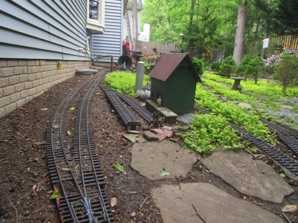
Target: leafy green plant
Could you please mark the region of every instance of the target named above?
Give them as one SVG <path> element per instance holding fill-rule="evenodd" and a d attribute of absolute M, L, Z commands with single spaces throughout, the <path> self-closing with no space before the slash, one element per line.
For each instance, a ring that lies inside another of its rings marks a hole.
<path fill-rule="evenodd" d="M 229 56 L 225 58 L 222 62 L 219 68 L 219 73 L 221 76 L 225 76 L 230 77 L 233 72 L 235 71 L 236 67 L 236 63 L 233 57 L 231 56 Z"/>
<path fill-rule="evenodd" d="M 298 85 L 298 62 L 294 61 L 291 56 L 286 54 L 283 58 L 281 62 L 280 62 L 274 75 L 274 78 L 280 81 L 283 87 L 282 89 L 283 93 L 286 93 L 287 88 L 290 86 Z"/>
<path fill-rule="evenodd" d="M 209 154 L 213 152 L 219 146 L 225 149 L 241 149 L 245 147 L 241 142 L 240 138 L 236 131 L 231 128 L 231 127 L 227 125 L 227 119 L 219 115 L 209 114 L 202 115 L 197 115 L 192 119 L 191 124 L 187 132 L 177 133 L 179 137 L 183 138 L 183 142 L 187 147 L 191 148 L 200 153 L 205 154 Z"/>
<path fill-rule="evenodd" d="M 211 64 L 211 70 L 217 73 L 218 71 L 219 73 L 219 68 L 221 64 L 221 62 L 216 62 L 218 61 L 214 62 Z"/>
<path fill-rule="evenodd" d="M 202 75 L 204 72 L 204 63 L 202 59 L 199 59 L 194 57 L 193 60 L 193 64 L 198 74 L 198 75 Z"/>
<path fill-rule="evenodd" d="M 262 139 L 274 144 L 275 140 L 273 136 L 271 136 L 269 129 L 259 120 L 259 116 L 252 112 L 246 110 L 234 104 L 229 102 L 225 103 L 217 99 L 217 97 L 212 93 L 206 90 L 198 83 L 196 91 L 196 103 L 205 108 L 209 109 L 213 114 L 221 115 L 227 119 L 227 120 L 232 121 L 238 125 L 241 126 L 248 131 Z"/>
<path fill-rule="evenodd" d="M 250 62 L 252 58 L 250 54 L 246 54 L 241 61 L 238 67 L 237 68 L 236 74 L 239 76 L 245 76 L 248 65 Z"/>
<path fill-rule="evenodd" d="M 124 93 L 133 97 L 137 97 L 138 96 L 135 92 L 136 73 L 132 73 L 120 71 L 116 71 L 111 73 L 104 79 L 104 83 L 120 92 Z M 143 83 L 144 85 L 150 81 L 150 77 L 148 75 L 144 75 L 144 79 Z"/>
<path fill-rule="evenodd" d="M 263 72 L 265 69 L 265 64 L 262 58 L 258 56 L 256 57 L 254 57 L 249 63 L 247 67 L 245 75 L 248 76 L 253 77 L 255 84 L 257 84 L 258 78 L 261 72 Z"/>

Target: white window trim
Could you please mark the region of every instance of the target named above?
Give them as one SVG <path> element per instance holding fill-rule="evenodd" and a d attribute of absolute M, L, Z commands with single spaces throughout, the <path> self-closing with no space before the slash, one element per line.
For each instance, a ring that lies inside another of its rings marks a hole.
<path fill-rule="evenodd" d="M 91 19 L 89 17 L 89 0 L 87 0 L 87 21 L 86 28 L 90 30 L 93 33 L 103 33 L 104 29 L 105 17 L 105 0 L 99 0 L 98 9 L 99 14 L 99 18 L 97 20 Z"/>

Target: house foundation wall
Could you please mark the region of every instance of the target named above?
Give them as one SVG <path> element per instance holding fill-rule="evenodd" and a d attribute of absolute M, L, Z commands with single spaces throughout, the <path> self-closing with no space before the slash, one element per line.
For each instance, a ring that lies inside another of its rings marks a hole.
<path fill-rule="evenodd" d="M 0 117 L 4 116 L 14 110 L 22 106 L 34 98 L 40 95 L 51 87 L 65 80 L 74 76 L 76 68 L 83 68 L 90 67 L 90 61 L 63 61 L 37 60 L 0 60 Z"/>

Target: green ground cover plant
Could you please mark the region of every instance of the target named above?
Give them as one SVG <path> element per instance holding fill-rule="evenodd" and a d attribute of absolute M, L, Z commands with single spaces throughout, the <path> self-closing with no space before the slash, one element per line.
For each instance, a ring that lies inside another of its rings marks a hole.
<path fill-rule="evenodd" d="M 209 154 L 213 152 L 219 146 L 225 149 L 241 149 L 245 148 L 245 145 L 241 143 L 241 139 L 239 135 L 236 131 L 226 124 L 227 119 L 220 115 L 208 114 L 202 115 L 196 115 L 192 120 L 188 130 L 175 134 L 184 139 L 183 140 L 182 146 L 186 146 L 193 149 L 198 152 L 202 154 Z"/>
<path fill-rule="evenodd" d="M 243 94 L 238 91 L 232 90 L 228 87 L 219 83 L 212 81 L 213 80 L 204 79 L 204 83 L 209 87 L 216 91 L 216 92 L 230 100 L 235 100 L 240 102 L 244 102 L 252 104 L 254 107 L 255 103 L 255 98 L 248 96 Z"/>
<path fill-rule="evenodd" d="M 229 102 L 225 103 L 221 101 L 212 93 L 199 84 L 198 83 L 196 91 L 196 103 L 202 107 L 210 110 L 213 114 L 220 115 L 240 126 L 241 126 L 248 131 L 257 136 L 261 139 L 273 144 L 275 143 L 275 139 L 270 133 L 269 129 L 259 120 L 259 116 L 251 111 L 244 110 L 244 109 L 234 104 Z"/>
<path fill-rule="evenodd" d="M 233 80 L 216 75 L 209 72 L 204 72 L 204 80 L 208 86 L 213 88 L 217 92 L 229 99 L 244 102 L 249 103 L 255 107 L 264 111 L 272 117 L 284 120 L 289 123 L 294 124 L 294 126 L 298 126 L 298 87 L 291 87 L 287 90 L 286 94 L 283 93 L 281 84 L 277 82 L 267 81 L 258 81 L 258 84 L 254 84 L 254 81 L 249 80 L 247 81 L 242 81 L 240 85 L 244 86 L 242 93 L 228 93 L 233 83 Z M 281 105 L 288 105 L 293 107 L 293 110 L 289 111 L 284 111 Z M 217 84 L 212 84 L 211 81 L 213 81 Z M 247 97 L 248 101 L 245 101 L 245 97 Z M 237 94 L 245 96 L 243 97 L 237 95 Z"/>
<path fill-rule="evenodd" d="M 137 97 L 138 95 L 135 91 L 136 74 L 122 71 L 116 71 L 109 74 L 108 75 L 104 80 L 105 84 L 114 89 L 120 92 L 124 93 L 133 97 Z M 150 77 L 148 75 L 144 75 L 144 82 L 143 80 L 144 85 L 150 81 Z"/>
<path fill-rule="evenodd" d="M 298 95 L 298 87 L 289 87 L 285 95 L 282 88 L 283 88 L 278 82 L 270 81 L 265 81 L 259 80 L 257 84 L 255 84 L 253 80 L 248 80 L 246 81 L 241 81 L 241 86 L 242 84 L 244 92 L 250 91 L 255 92 L 256 95 L 277 96 L 275 97 L 281 98 L 286 96 L 291 97 L 297 97 Z M 209 72 L 204 72 L 204 77 L 208 79 L 232 85 L 234 82 L 234 80 L 217 75 Z"/>

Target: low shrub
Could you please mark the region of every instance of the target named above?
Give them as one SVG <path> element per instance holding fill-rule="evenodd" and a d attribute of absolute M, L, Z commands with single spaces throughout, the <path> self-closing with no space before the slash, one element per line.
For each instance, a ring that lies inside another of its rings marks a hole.
<path fill-rule="evenodd" d="M 230 77 L 233 72 L 235 72 L 236 67 L 236 63 L 233 57 L 231 56 L 229 56 L 225 58 L 222 62 L 219 68 L 219 75 L 223 76 Z"/>

